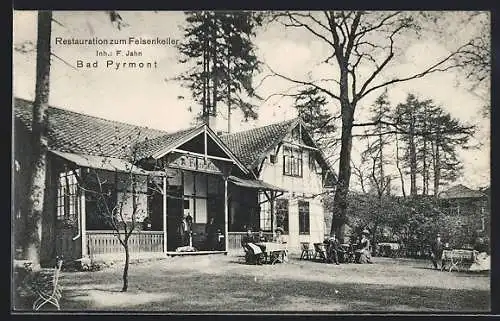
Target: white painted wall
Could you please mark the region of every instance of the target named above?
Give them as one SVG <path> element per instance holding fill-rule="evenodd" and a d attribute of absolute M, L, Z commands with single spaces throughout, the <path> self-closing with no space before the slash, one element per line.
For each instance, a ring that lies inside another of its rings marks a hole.
<path fill-rule="evenodd" d="M 317 242 L 322 242 L 324 238 L 324 212 L 321 195 L 316 197 L 312 198 L 313 195 L 321 194 L 323 191 L 321 174 L 317 174 L 311 167 L 309 161 L 309 149 L 303 149 L 303 173 L 302 177 L 296 177 L 288 176 L 283 174 L 283 148 L 281 147 L 278 152 L 277 156 L 276 163 L 272 164 L 268 155 L 264 162 L 259 179 L 289 191 L 280 197 L 289 199 L 289 234 L 283 237 L 288 242 L 288 247 L 291 252 L 300 252 L 300 242 L 310 242 L 311 244 Z M 309 235 L 299 235 L 299 227 L 298 204 L 299 199 L 309 202 L 310 220 L 310 231 Z M 286 137 L 284 141 L 288 142 L 292 141 L 292 137 Z M 266 197 L 262 195 L 260 201 L 264 201 Z M 293 146 L 286 143 L 283 146 Z"/>

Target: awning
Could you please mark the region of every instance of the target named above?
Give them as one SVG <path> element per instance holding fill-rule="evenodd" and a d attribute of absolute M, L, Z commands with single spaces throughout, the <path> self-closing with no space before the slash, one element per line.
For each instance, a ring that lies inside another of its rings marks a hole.
<path fill-rule="evenodd" d="M 276 191 L 285 192 L 288 190 L 283 189 L 262 181 L 260 180 L 253 180 L 245 179 L 233 176 L 229 176 L 229 181 L 238 186 L 255 189 L 262 190 L 271 190 Z"/>
<path fill-rule="evenodd" d="M 103 170 L 116 172 L 114 171 L 130 173 L 138 175 L 152 175 L 153 173 L 142 169 L 136 166 L 131 163 L 121 159 L 109 157 L 97 156 L 81 154 L 70 153 L 52 150 L 50 152 L 78 166 L 83 167 Z"/>

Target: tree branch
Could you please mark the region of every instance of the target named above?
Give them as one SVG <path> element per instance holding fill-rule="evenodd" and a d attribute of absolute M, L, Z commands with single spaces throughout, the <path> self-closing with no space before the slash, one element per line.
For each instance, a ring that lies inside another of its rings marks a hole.
<path fill-rule="evenodd" d="M 315 88 L 335 99 L 340 100 L 340 97 L 334 94 L 330 91 L 326 89 L 311 82 L 302 81 L 294 79 L 291 78 L 283 75 L 276 72 L 270 67 L 266 64 L 267 66 L 271 71 L 271 72 L 277 76 L 294 83 L 310 86 Z"/>
<path fill-rule="evenodd" d="M 450 69 L 460 67 L 459 63 L 445 68 L 437 68 L 455 56 L 459 54 L 462 49 L 468 45 L 468 44 L 462 46 L 452 53 L 428 68 L 422 72 L 418 73 L 402 78 L 396 78 L 385 82 L 379 85 L 374 86 L 368 89 L 361 94 L 359 98 L 361 98 L 365 96 L 371 92 L 375 90 L 386 86 L 392 84 L 406 81 L 423 77 L 431 73 L 441 71 L 446 71 Z"/>

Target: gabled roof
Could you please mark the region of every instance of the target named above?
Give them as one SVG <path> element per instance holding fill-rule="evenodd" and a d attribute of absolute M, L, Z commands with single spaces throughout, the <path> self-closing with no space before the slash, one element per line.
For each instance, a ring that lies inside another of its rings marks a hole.
<path fill-rule="evenodd" d="M 296 118 L 257 128 L 225 135 L 221 137 L 222 140 L 248 168 L 254 169 L 264 158 L 268 156 L 270 152 L 274 150 L 295 127 L 300 124 L 304 127 L 304 123 L 301 118 Z M 328 168 L 333 175 L 332 179 L 337 180 L 334 172 L 322 151 L 318 149 L 321 159 L 321 163 L 324 167 Z M 303 130 L 313 147 L 318 148 L 310 135 L 307 131 Z"/>
<path fill-rule="evenodd" d="M 100 118 L 71 111 L 59 108 L 49 107 L 48 111 L 50 124 L 48 129 L 49 147 L 54 150 L 73 153 L 120 158 L 126 157 L 128 152 L 124 146 L 131 141 L 143 141 L 145 138 L 152 139 L 168 134 L 163 131 Z M 32 102 L 24 99 L 14 98 L 14 116 L 19 119 L 24 127 L 31 131 L 32 111 Z M 140 132 L 140 138 L 136 137 Z"/>
<path fill-rule="evenodd" d="M 171 133 L 160 130 L 110 120 L 54 107 L 48 107 L 49 121 L 48 136 L 50 149 L 70 153 L 118 158 L 128 158 L 130 154 L 129 145 L 133 141 L 136 145 L 139 158 L 153 156 L 163 152 L 168 147 L 173 145 L 198 131 L 203 125 L 190 128 Z M 209 129 L 210 134 L 217 144 L 222 145 L 223 149 L 236 161 L 240 168 L 254 169 L 298 124 L 304 124 L 299 117 L 289 120 L 257 128 L 218 137 Z M 14 97 L 14 115 L 27 130 L 31 131 L 32 112 L 32 101 Z"/>
<path fill-rule="evenodd" d="M 247 168 L 254 168 L 262 159 L 266 157 L 271 150 L 282 141 L 287 134 L 297 125 L 299 120 L 297 117 L 293 119 L 269 125 L 248 130 L 225 135 L 221 136 L 222 141 L 228 146 Z"/>
<path fill-rule="evenodd" d="M 447 190 L 440 193 L 439 194 L 439 198 L 442 199 L 448 199 L 469 198 L 478 198 L 485 197 L 487 196 L 483 193 L 479 191 L 471 189 L 463 185 L 459 184 L 457 185 L 452 187 Z"/>
<path fill-rule="evenodd" d="M 184 137 L 198 130 L 200 126 L 197 126 L 171 133 L 165 134 L 152 139 L 147 139 L 140 142 L 136 145 L 139 158 L 148 157 L 160 151 L 165 148 L 165 147 L 175 143 Z"/>

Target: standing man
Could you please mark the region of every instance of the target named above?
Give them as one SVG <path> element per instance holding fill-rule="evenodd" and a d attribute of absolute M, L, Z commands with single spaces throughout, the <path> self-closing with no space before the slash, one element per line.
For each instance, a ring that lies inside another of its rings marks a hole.
<path fill-rule="evenodd" d="M 207 237 L 207 243 L 206 245 L 208 250 L 215 250 L 218 248 L 218 244 L 217 227 L 215 224 L 215 218 L 211 217 L 213 218 L 210 218 L 209 223 L 206 225 L 205 230 Z"/>
<path fill-rule="evenodd" d="M 328 262 L 333 263 L 337 265 L 339 265 L 338 253 L 339 249 L 339 243 L 337 239 L 335 234 L 333 234 L 333 236 L 328 240 L 327 249 L 327 254 Z"/>
<path fill-rule="evenodd" d="M 440 262 L 442 268 L 441 256 L 442 258 L 443 248 L 443 244 L 441 240 L 441 238 L 439 232 L 436 236 L 436 240 L 432 243 L 431 248 L 431 260 L 435 269 L 438 269 L 438 262 Z"/>

